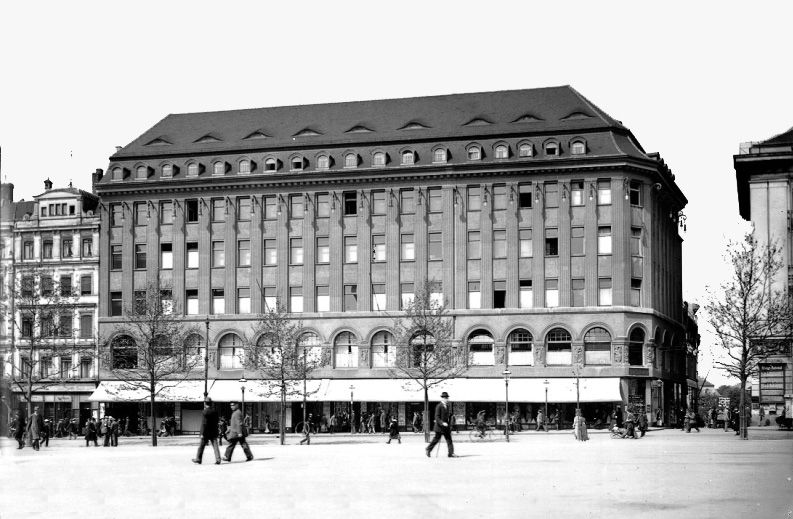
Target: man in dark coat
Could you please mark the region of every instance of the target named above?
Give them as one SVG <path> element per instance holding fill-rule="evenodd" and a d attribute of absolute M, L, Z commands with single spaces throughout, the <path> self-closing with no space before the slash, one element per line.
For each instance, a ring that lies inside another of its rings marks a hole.
<path fill-rule="evenodd" d="M 230 463 L 235 446 L 239 443 L 243 449 L 247 461 L 251 461 L 253 456 L 247 443 L 246 438 L 247 432 L 243 430 L 243 417 L 240 409 L 236 402 L 232 402 L 231 407 L 233 411 L 230 422 L 228 436 L 229 444 L 225 452 L 224 460 Z"/>
<path fill-rule="evenodd" d="M 221 464 L 221 459 L 218 445 L 219 425 L 219 416 L 217 412 L 212 406 L 212 401 L 208 396 L 204 402 L 204 407 L 200 432 L 200 442 L 196 457 L 192 460 L 194 463 L 201 464 L 204 449 L 207 444 L 211 442 L 216 459 L 215 464 Z"/>
<path fill-rule="evenodd" d="M 30 417 L 27 424 L 27 432 L 34 450 L 38 451 L 40 449 L 39 444 L 42 431 L 44 427 L 44 422 L 42 416 L 38 413 L 39 408 L 36 406 L 33 411 L 33 413 Z"/>
<path fill-rule="evenodd" d="M 20 412 L 16 412 L 14 420 L 12 426 L 14 430 L 14 437 L 18 444 L 17 449 L 23 449 L 25 445 L 24 437 L 25 433 L 25 420 L 21 416 Z"/>
<path fill-rule="evenodd" d="M 444 391 L 441 395 L 442 401 L 436 405 L 435 412 L 435 424 L 434 428 L 435 436 L 425 450 L 427 456 L 430 457 L 432 451 L 435 446 L 440 440 L 442 435 L 446 441 L 448 450 L 448 457 L 457 457 L 454 453 L 454 448 L 451 433 L 450 423 L 451 417 L 451 407 L 449 403 L 449 397 L 448 393 Z"/>

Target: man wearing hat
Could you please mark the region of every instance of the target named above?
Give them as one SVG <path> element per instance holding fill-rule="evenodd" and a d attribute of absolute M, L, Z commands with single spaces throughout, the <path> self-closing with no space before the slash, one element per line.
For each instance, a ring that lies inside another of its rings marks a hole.
<path fill-rule="evenodd" d="M 435 423 L 434 428 L 435 436 L 425 450 L 427 457 L 430 457 L 431 452 L 442 436 L 445 438 L 448 450 L 448 457 L 457 457 L 454 453 L 454 449 L 450 427 L 451 411 L 448 392 L 441 392 L 441 402 L 435 406 Z"/>
<path fill-rule="evenodd" d="M 204 410 L 202 416 L 202 423 L 200 431 L 200 443 L 198 449 L 196 458 L 192 460 L 194 463 L 201 464 L 204 449 L 207 443 L 212 443 L 216 461 L 215 464 L 221 464 L 221 458 L 218 443 L 218 439 L 219 427 L 218 429 L 219 416 L 217 412 L 212 406 L 212 401 L 208 396 L 204 402 Z"/>

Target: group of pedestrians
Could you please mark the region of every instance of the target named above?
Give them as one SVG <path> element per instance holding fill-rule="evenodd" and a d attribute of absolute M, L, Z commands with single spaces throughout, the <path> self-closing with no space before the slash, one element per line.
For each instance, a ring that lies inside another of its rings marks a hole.
<path fill-rule="evenodd" d="M 19 412 L 16 412 L 11 425 L 14 437 L 18 444 L 17 450 L 25 448 L 26 439 L 29 440 L 34 451 L 39 451 L 43 439 L 44 446 L 48 446 L 49 436 L 45 426 L 45 422 L 42 416 L 39 412 L 38 406 L 35 406 L 32 413 L 27 420 L 24 420 Z"/>
<path fill-rule="evenodd" d="M 219 450 L 218 441 L 221 436 L 220 430 L 220 420 L 218 412 L 214 409 L 212 400 L 207 397 L 204 402 L 204 409 L 202 415 L 202 423 L 199 435 L 200 441 L 196 456 L 192 461 L 197 464 L 201 464 L 205 447 L 211 443 L 215 456 L 215 464 L 221 464 L 221 459 L 230 463 L 235 447 L 239 444 L 242 449 L 247 461 L 252 461 L 254 457 L 247 442 L 248 428 L 244 423 L 242 412 L 237 402 L 231 402 L 232 413 L 225 438 L 229 441 L 222 459 Z"/>

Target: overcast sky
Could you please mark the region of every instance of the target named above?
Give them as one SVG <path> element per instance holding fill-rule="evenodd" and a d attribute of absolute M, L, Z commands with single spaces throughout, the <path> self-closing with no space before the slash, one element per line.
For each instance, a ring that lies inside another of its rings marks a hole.
<path fill-rule="evenodd" d="M 116 145 L 126 145 L 169 113 L 175 113 L 569 85 L 631 129 L 646 151 L 660 151 L 689 201 L 684 246 L 684 298 L 703 305 L 706 285 L 715 286 L 726 274 L 721 258 L 727 239 L 738 238 L 747 227 L 739 217 L 732 159 L 740 142 L 766 139 L 793 126 L 792 2 L 658 2 L 654 9 L 639 2 L 391 2 L 182 2 L 3 2 L 0 11 L 0 134 L 3 180 L 14 183 L 16 199 L 29 199 L 43 190 L 43 180 L 49 177 L 58 188 L 70 182 L 89 191 L 91 171 L 106 167 Z M 712 336 L 703 329 L 703 344 L 712 344 Z M 718 385 L 725 377 L 710 373 Z"/>

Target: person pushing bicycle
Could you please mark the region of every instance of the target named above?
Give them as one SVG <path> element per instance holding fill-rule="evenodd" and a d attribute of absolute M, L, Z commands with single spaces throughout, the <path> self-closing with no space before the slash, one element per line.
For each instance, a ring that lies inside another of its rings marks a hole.
<path fill-rule="evenodd" d="M 485 410 L 480 410 L 477 414 L 475 424 L 476 430 L 479 431 L 479 437 L 484 439 L 486 430 L 485 414 L 486 414 Z"/>

